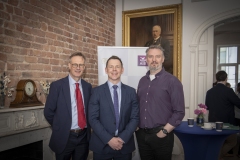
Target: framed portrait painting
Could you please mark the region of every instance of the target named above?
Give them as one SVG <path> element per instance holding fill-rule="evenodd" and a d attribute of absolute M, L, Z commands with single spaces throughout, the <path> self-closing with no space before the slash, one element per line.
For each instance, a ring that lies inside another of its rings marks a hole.
<path fill-rule="evenodd" d="M 181 81 L 181 43 L 182 33 L 181 35 L 182 29 L 182 4 L 173 5 L 165 6 L 150 8 L 135 10 L 123 11 L 122 21 L 123 19 L 123 40 L 122 45 L 125 46 L 138 47 L 142 47 L 146 46 L 147 42 L 153 41 L 153 37 L 152 30 L 153 26 L 160 26 L 161 30 L 161 36 L 160 34 L 161 39 L 168 42 L 169 46 L 169 52 L 165 56 L 165 60 L 163 64 L 165 70 L 174 75 Z M 162 46 L 164 50 L 166 50 L 163 45 Z"/>

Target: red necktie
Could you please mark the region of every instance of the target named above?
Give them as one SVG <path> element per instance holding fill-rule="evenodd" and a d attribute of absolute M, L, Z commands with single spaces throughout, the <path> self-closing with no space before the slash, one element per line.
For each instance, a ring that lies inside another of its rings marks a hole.
<path fill-rule="evenodd" d="M 76 85 L 76 91 L 75 89 L 76 95 L 77 108 L 78 112 L 78 125 L 81 129 L 85 128 L 86 124 L 86 120 L 84 110 L 83 102 L 81 92 L 79 88 L 79 83 L 75 83 Z"/>

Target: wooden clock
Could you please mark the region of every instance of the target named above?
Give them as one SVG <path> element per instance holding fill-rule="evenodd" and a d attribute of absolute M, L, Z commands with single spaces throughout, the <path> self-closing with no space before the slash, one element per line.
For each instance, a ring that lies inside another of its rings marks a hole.
<path fill-rule="evenodd" d="M 16 92 L 16 97 L 14 101 L 10 103 L 10 108 L 30 107 L 37 106 L 42 106 L 43 104 L 43 103 L 39 101 L 36 95 L 36 91 L 37 91 L 36 85 L 34 81 L 29 79 L 24 79 L 26 80 L 20 80 L 17 85 Z"/>

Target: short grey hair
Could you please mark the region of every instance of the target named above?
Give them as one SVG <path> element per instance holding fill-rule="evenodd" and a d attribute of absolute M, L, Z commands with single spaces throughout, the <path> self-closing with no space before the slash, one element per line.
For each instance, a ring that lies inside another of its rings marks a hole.
<path fill-rule="evenodd" d="M 69 62 L 71 62 L 71 58 L 77 56 L 79 56 L 83 58 L 84 60 L 84 64 L 86 60 L 86 59 L 84 55 L 80 52 L 74 52 L 76 53 L 72 53 L 69 58 Z"/>
<path fill-rule="evenodd" d="M 161 51 L 162 51 L 164 57 L 165 57 L 164 52 L 165 50 L 159 45 L 151 45 L 147 48 L 146 52 L 146 56 L 147 55 L 150 49 L 157 49 Z"/>

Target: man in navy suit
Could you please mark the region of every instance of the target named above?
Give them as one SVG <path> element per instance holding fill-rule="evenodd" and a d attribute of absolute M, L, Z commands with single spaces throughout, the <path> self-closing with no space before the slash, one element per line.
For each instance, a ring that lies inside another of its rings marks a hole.
<path fill-rule="evenodd" d="M 132 156 L 132 153 L 135 149 L 133 132 L 135 131 L 139 121 L 139 110 L 136 93 L 135 89 L 128 86 L 122 83 L 120 79 L 121 75 L 124 71 L 122 62 L 120 58 L 116 56 L 111 56 L 107 61 L 105 71 L 108 76 L 108 80 L 106 83 L 99 86 L 93 89 L 93 93 L 90 100 L 89 105 L 89 122 L 93 130 L 90 141 L 89 149 L 93 151 L 93 160 L 131 160 Z"/>
<path fill-rule="evenodd" d="M 69 75 L 66 77 L 51 83 L 49 95 L 48 95 L 44 110 L 44 115 L 49 124 L 52 126 L 52 134 L 49 145 L 51 149 L 55 152 L 56 158 L 58 160 L 70 160 L 72 157 L 72 160 L 86 160 L 88 155 L 89 149 L 89 143 L 91 128 L 90 130 L 90 125 L 86 122 L 87 118 L 88 105 L 91 93 L 92 86 L 81 78 L 85 68 L 85 57 L 81 52 L 77 52 L 72 54 L 69 58 Z M 80 102 L 79 99 L 81 99 L 81 108 L 78 107 Z M 76 95 L 79 95 L 77 99 Z M 80 110 L 82 111 L 80 115 Z"/>

